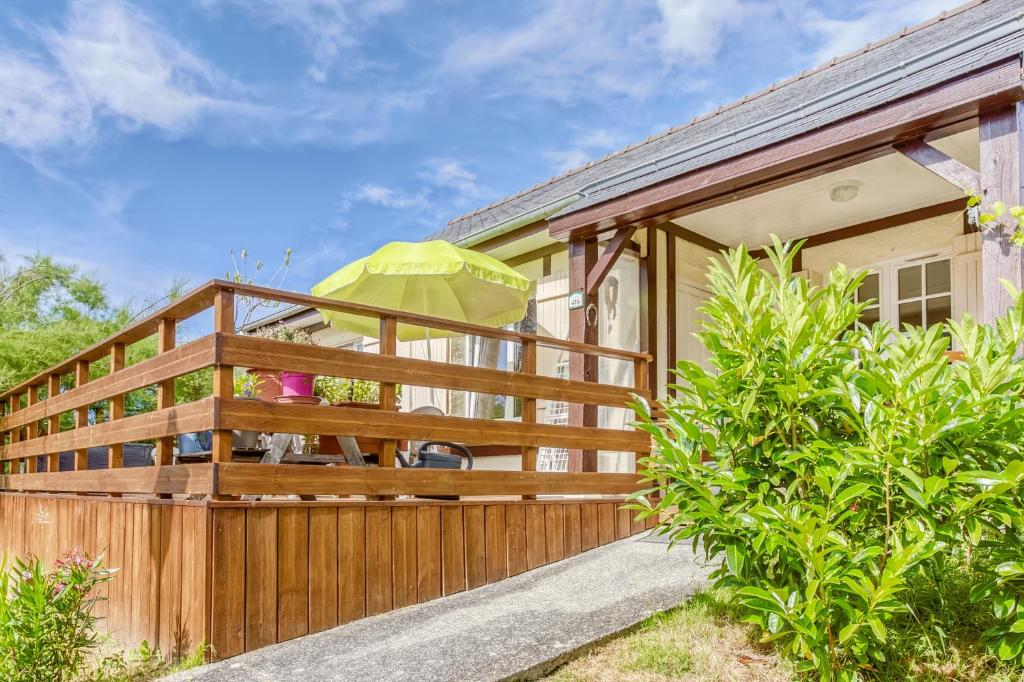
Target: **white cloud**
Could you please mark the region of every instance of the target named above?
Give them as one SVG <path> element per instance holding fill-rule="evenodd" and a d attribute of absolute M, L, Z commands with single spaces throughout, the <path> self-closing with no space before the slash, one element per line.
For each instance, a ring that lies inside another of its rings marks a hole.
<path fill-rule="evenodd" d="M 31 27 L 25 32 L 37 54 L 0 48 L 0 143 L 25 152 L 59 151 L 67 156 L 96 139 L 105 121 L 129 133 L 149 127 L 176 138 L 199 130 L 214 143 L 249 146 L 286 146 L 307 145 L 350 146 L 376 142 L 392 134 L 398 117 L 421 110 L 428 94 L 424 89 L 405 90 L 389 87 L 344 92 L 301 83 L 286 100 L 277 92 L 243 86 L 217 69 L 212 63 L 171 34 L 151 16 L 126 0 L 72 0 L 63 23 L 49 27 Z M 380 0 L 359 5 L 357 15 L 367 19 L 396 9 L 396 0 Z M 301 5 L 314 14 L 326 3 L 288 0 L 279 9 L 297 12 Z"/>
<path fill-rule="evenodd" d="M 85 95 L 96 111 L 114 116 L 128 126 L 150 125 L 170 132 L 180 132 L 188 128 L 204 113 L 231 104 L 213 94 L 230 89 L 230 82 L 208 63 L 184 46 L 136 6 L 116 0 L 78 0 L 72 4 L 64 29 L 48 31 L 46 42 L 66 77 Z"/>
<path fill-rule="evenodd" d="M 82 146 L 95 139 L 100 118 L 108 117 L 130 131 L 147 125 L 171 134 L 180 134 L 192 128 L 204 114 L 239 112 L 250 106 L 222 95 L 238 88 L 205 61 L 181 44 L 138 8 L 120 0 L 74 0 L 64 25 L 39 31 L 45 56 L 32 59 L 26 54 L 0 50 L 0 142 L 24 151 L 36 151 L 61 145 Z"/>
<path fill-rule="evenodd" d="M 578 147 L 562 150 L 555 150 L 542 152 L 543 156 L 552 164 L 555 174 L 562 174 L 566 172 L 583 166 L 593 159 L 593 155 L 588 152 L 584 149 Z"/>
<path fill-rule="evenodd" d="M 480 182 L 476 174 L 461 161 L 453 158 L 430 158 L 421 163 L 421 169 L 414 176 L 419 182 L 410 189 L 401 189 L 378 183 L 362 183 L 343 195 L 338 207 L 338 215 L 334 221 L 336 229 L 346 230 L 349 225 L 348 216 L 357 204 L 383 208 L 393 211 L 400 219 L 400 223 L 414 226 L 418 229 L 433 229 L 443 224 L 452 215 L 494 199 L 497 192 Z"/>
<path fill-rule="evenodd" d="M 422 194 L 408 194 L 383 185 L 369 183 L 358 185 L 350 197 L 353 202 L 360 202 L 376 206 L 392 209 L 403 209 L 426 208 L 428 199 Z"/>
<path fill-rule="evenodd" d="M 662 17 L 661 47 L 670 55 L 680 55 L 701 61 L 707 61 L 714 57 L 721 48 L 723 36 L 727 31 L 741 26 L 755 6 L 735 0 L 658 0 L 658 7 Z"/>
<path fill-rule="evenodd" d="M 858 4 L 859 14 L 856 18 L 846 19 L 830 18 L 818 10 L 809 8 L 802 23 L 804 31 L 808 33 L 817 46 L 812 59 L 815 64 L 825 63 L 833 57 L 841 56 L 899 31 L 903 26 L 912 25 L 922 22 L 957 4 L 951 0 L 906 0 L 896 3 L 889 0 L 868 0 Z"/>
<path fill-rule="evenodd" d="M 628 139 L 627 135 L 602 128 L 579 131 L 574 140 L 574 146 L 567 149 L 546 151 L 541 154 L 551 162 L 555 173 L 559 174 L 579 168 L 600 157 L 625 145 Z"/>
<path fill-rule="evenodd" d="M 480 184 L 476 174 L 465 167 L 463 163 L 455 159 L 447 158 L 436 158 L 428 160 L 425 164 L 426 168 L 421 175 L 427 182 L 435 187 L 447 189 L 454 204 L 460 205 L 494 193 L 491 189 Z"/>
<path fill-rule="evenodd" d="M 675 78 L 714 57 L 731 31 L 738 31 L 753 13 L 769 9 L 777 0 L 766 2 L 731 0 L 648 0 L 629 4 L 604 0 L 552 0 L 537 7 L 524 22 L 497 29 L 467 30 L 447 48 L 441 70 L 446 74 L 470 78 L 499 74 L 498 85 L 488 80 L 489 87 L 500 87 L 508 94 L 552 99 L 567 103 L 616 96 L 644 99 L 671 81 L 676 89 L 689 90 L 686 80 Z"/>
<path fill-rule="evenodd" d="M 93 135 L 92 111 L 88 100 L 60 72 L 52 69 L 42 62 L 34 61 L 14 53 L 0 50 L 0 92 L 2 96 L 0 103 L 0 143 L 24 150 L 64 143 L 79 144 L 87 142 Z"/>
<path fill-rule="evenodd" d="M 294 33 L 312 53 L 313 63 L 309 69 L 309 75 L 315 82 L 323 82 L 345 52 L 359 44 L 360 34 L 374 24 L 380 18 L 400 11 L 405 5 L 404 0 L 201 0 L 204 6 L 236 5 L 275 25 L 284 27 Z"/>

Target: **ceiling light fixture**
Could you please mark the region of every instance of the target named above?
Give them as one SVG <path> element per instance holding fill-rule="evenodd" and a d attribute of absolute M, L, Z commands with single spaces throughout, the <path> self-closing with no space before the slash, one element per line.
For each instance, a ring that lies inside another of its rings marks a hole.
<path fill-rule="evenodd" d="M 859 195 L 860 183 L 855 181 L 845 181 L 834 184 L 830 188 L 830 197 L 833 202 L 839 203 L 843 203 L 851 201 Z"/>

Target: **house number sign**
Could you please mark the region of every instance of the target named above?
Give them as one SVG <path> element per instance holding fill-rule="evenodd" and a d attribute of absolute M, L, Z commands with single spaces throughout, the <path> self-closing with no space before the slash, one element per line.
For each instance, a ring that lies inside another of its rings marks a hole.
<path fill-rule="evenodd" d="M 568 300 L 568 310 L 574 310 L 579 309 L 584 307 L 585 296 L 584 295 L 584 291 L 581 289 L 569 293 Z"/>

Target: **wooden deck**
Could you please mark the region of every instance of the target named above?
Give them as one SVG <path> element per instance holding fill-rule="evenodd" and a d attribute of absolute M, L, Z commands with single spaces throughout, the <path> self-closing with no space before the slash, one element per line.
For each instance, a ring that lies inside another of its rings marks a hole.
<path fill-rule="evenodd" d="M 105 555 L 107 566 L 119 569 L 100 608 L 106 628 L 128 646 L 147 640 L 166 653 L 186 651 L 205 640 L 221 658 L 368 616 L 493 582 L 644 530 L 621 506 L 624 496 L 638 490 L 638 474 L 589 471 L 536 472 L 537 448 L 557 447 L 586 452 L 609 450 L 645 454 L 651 445 L 643 432 L 537 423 L 537 400 L 563 401 L 575 405 L 624 407 L 637 395 L 647 398 L 648 355 L 377 309 L 215 280 L 134 325 L 0 396 L 0 553 L 38 556 L 48 563 L 73 547 Z M 371 316 L 381 320 L 380 354 L 285 343 L 234 334 L 234 297 L 247 296 Z M 381 402 L 372 408 L 290 405 L 233 398 L 235 368 L 304 372 L 380 382 Z M 377 468 L 232 462 L 232 430 L 349 435 L 377 448 Z M 522 371 L 516 372 L 397 357 L 396 329 L 400 322 L 456 333 L 493 337 L 522 346 Z M 522 400 L 521 422 L 405 413 L 396 408 L 397 384 L 514 396 Z M 395 469 L 395 444 L 407 440 L 442 440 L 521 452 L 522 471 Z M 610 357 L 633 365 L 634 386 L 623 387 L 540 376 L 535 372 L 538 346 L 589 357 Z M 213 431 L 211 463 L 172 464 L 172 446 L 177 434 Z M 174 380 L 207 367 L 213 372 L 211 396 L 185 404 L 174 403 Z M 155 442 L 155 466 L 123 467 L 123 444 L 138 441 Z M 126 416 L 125 394 L 156 386 L 156 410 Z M 158 355 L 125 367 L 126 346 L 156 334 Z M 176 344 L 179 323 L 197 324 L 212 310 L 212 330 L 189 343 Z M 107 448 L 106 468 L 89 469 L 88 448 Z M 58 471 L 59 454 L 74 452 L 74 471 Z M 460 500 L 405 499 L 454 495 Z"/>

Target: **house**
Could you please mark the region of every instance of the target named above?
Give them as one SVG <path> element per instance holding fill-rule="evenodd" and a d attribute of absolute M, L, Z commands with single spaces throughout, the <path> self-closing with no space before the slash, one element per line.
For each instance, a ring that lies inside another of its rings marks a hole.
<path fill-rule="evenodd" d="M 221 658 L 496 581 L 644 531 L 652 519 L 637 519 L 620 505 L 641 484 L 633 464 L 651 450 L 650 437 L 629 428 L 629 393 L 665 397 L 670 368 L 679 359 L 702 360 L 704 351 L 692 337 L 706 292 L 705 266 L 720 250 L 744 244 L 756 254 L 771 235 L 807 240 L 798 267 L 809 279 L 820 280 L 836 262 L 871 271 L 858 295 L 879 301 L 865 310 L 865 318 L 924 325 L 966 313 L 991 321 L 1009 303 L 1001 278 L 1024 290 L 1024 258 L 1001 231 L 978 232 L 965 217 L 966 193 L 1021 204 L 1022 53 L 1024 46 L 1024 0 L 980 0 L 961 7 L 587 165 L 454 220 L 434 236 L 497 256 L 537 282 L 532 305 L 518 330 L 497 330 L 433 319 L 432 325 L 453 333 L 426 341 L 398 343 L 397 324 L 417 321 L 407 314 L 221 280 L 212 281 L 0 395 L 0 515 L 14 531 L 0 535 L 0 552 L 51 561 L 72 545 L 106 557 L 120 571 L 105 588 L 104 627 L 125 644 L 156 643 L 164 652 L 206 640 Z M 236 398 L 231 380 L 244 369 L 313 373 L 377 382 L 382 388 L 377 403 L 333 407 Z M 326 466 L 244 461 L 233 447 L 234 430 L 282 434 L 336 434 L 365 440 L 378 466 Z M 515 472 L 396 469 L 397 443 L 416 439 L 469 443 L 479 456 L 477 467 Z M 308 327 L 327 349 L 237 334 L 235 308 L 239 297 L 284 304 L 271 319 Z M 317 307 L 379 319 L 382 341 L 323 326 Z M 208 461 L 175 464 L 172 451 L 176 435 L 212 430 Z M 172 388 L 177 377 L 212 369 L 212 395 L 178 405 Z M 155 442 L 154 466 L 125 467 L 125 442 Z M 157 385 L 155 410 L 126 415 L 124 396 Z M 157 356 L 126 366 L 125 346 L 156 336 Z M 209 333 L 180 344 L 175 334 L 179 325 L 209 323 Z M 107 448 L 105 470 L 89 470 L 91 448 Z M 74 471 L 57 471 L 61 452 L 74 451 Z M 90 423 L 89 407 L 106 403 L 105 420 Z M 439 407 L 445 415 L 415 414 L 423 404 Z M 73 429 L 61 428 L 61 414 L 75 414 Z M 393 398 L 401 383 L 402 409 Z"/>
<path fill-rule="evenodd" d="M 967 193 L 1012 205 L 1020 202 L 1022 55 L 1024 48 L 1024 0 L 976 0 L 885 38 L 593 162 L 450 221 L 445 228 L 429 236 L 494 255 L 536 281 L 535 305 L 526 324 L 544 335 L 651 353 L 655 357 L 648 383 L 663 397 L 677 359 L 701 360 L 706 350 L 693 336 L 706 290 L 704 274 L 708 260 L 724 249 L 744 244 L 756 254 L 776 233 L 783 239 L 807 239 L 797 267 L 812 281 L 821 281 L 836 263 L 870 271 L 858 296 L 878 302 L 865 310 L 865 319 L 925 325 L 967 313 L 988 321 L 1009 303 L 999 278 L 1024 286 L 1021 250 L 1008 245 L 1004 236 L 979 233 L 967 216 Z M 399 355 L 502 367 L 517 365 L 515 345 L 488 346 L 488 340 L 459 338 L 400 344 Z M 550 350 L 538 356 L 539 373 L 630 386 L 631 368 L 612 359 L 597 362 Z M 624 454 L 541 449 L 540 469 L 631 471 L 632 458 Z M 537 421 L 619 427 L 631 420 L 628 410 L 541 402 Z M 433 403 L 448 414 L 470 416 L 482 406 L 457 392 L 409 387 L 402 396 L 406 409 Z M 316 312 L 294 309 L 277 315 L 298 322 L 305 318 L 327 345 L 369 347 L 377 342 L 323 327 Z M 500 398 L 487 406 L 496 418 L 518 419 L 516 402 Z M 484 467 L 518 468 L 518 454 L 484 460 Z"/>

